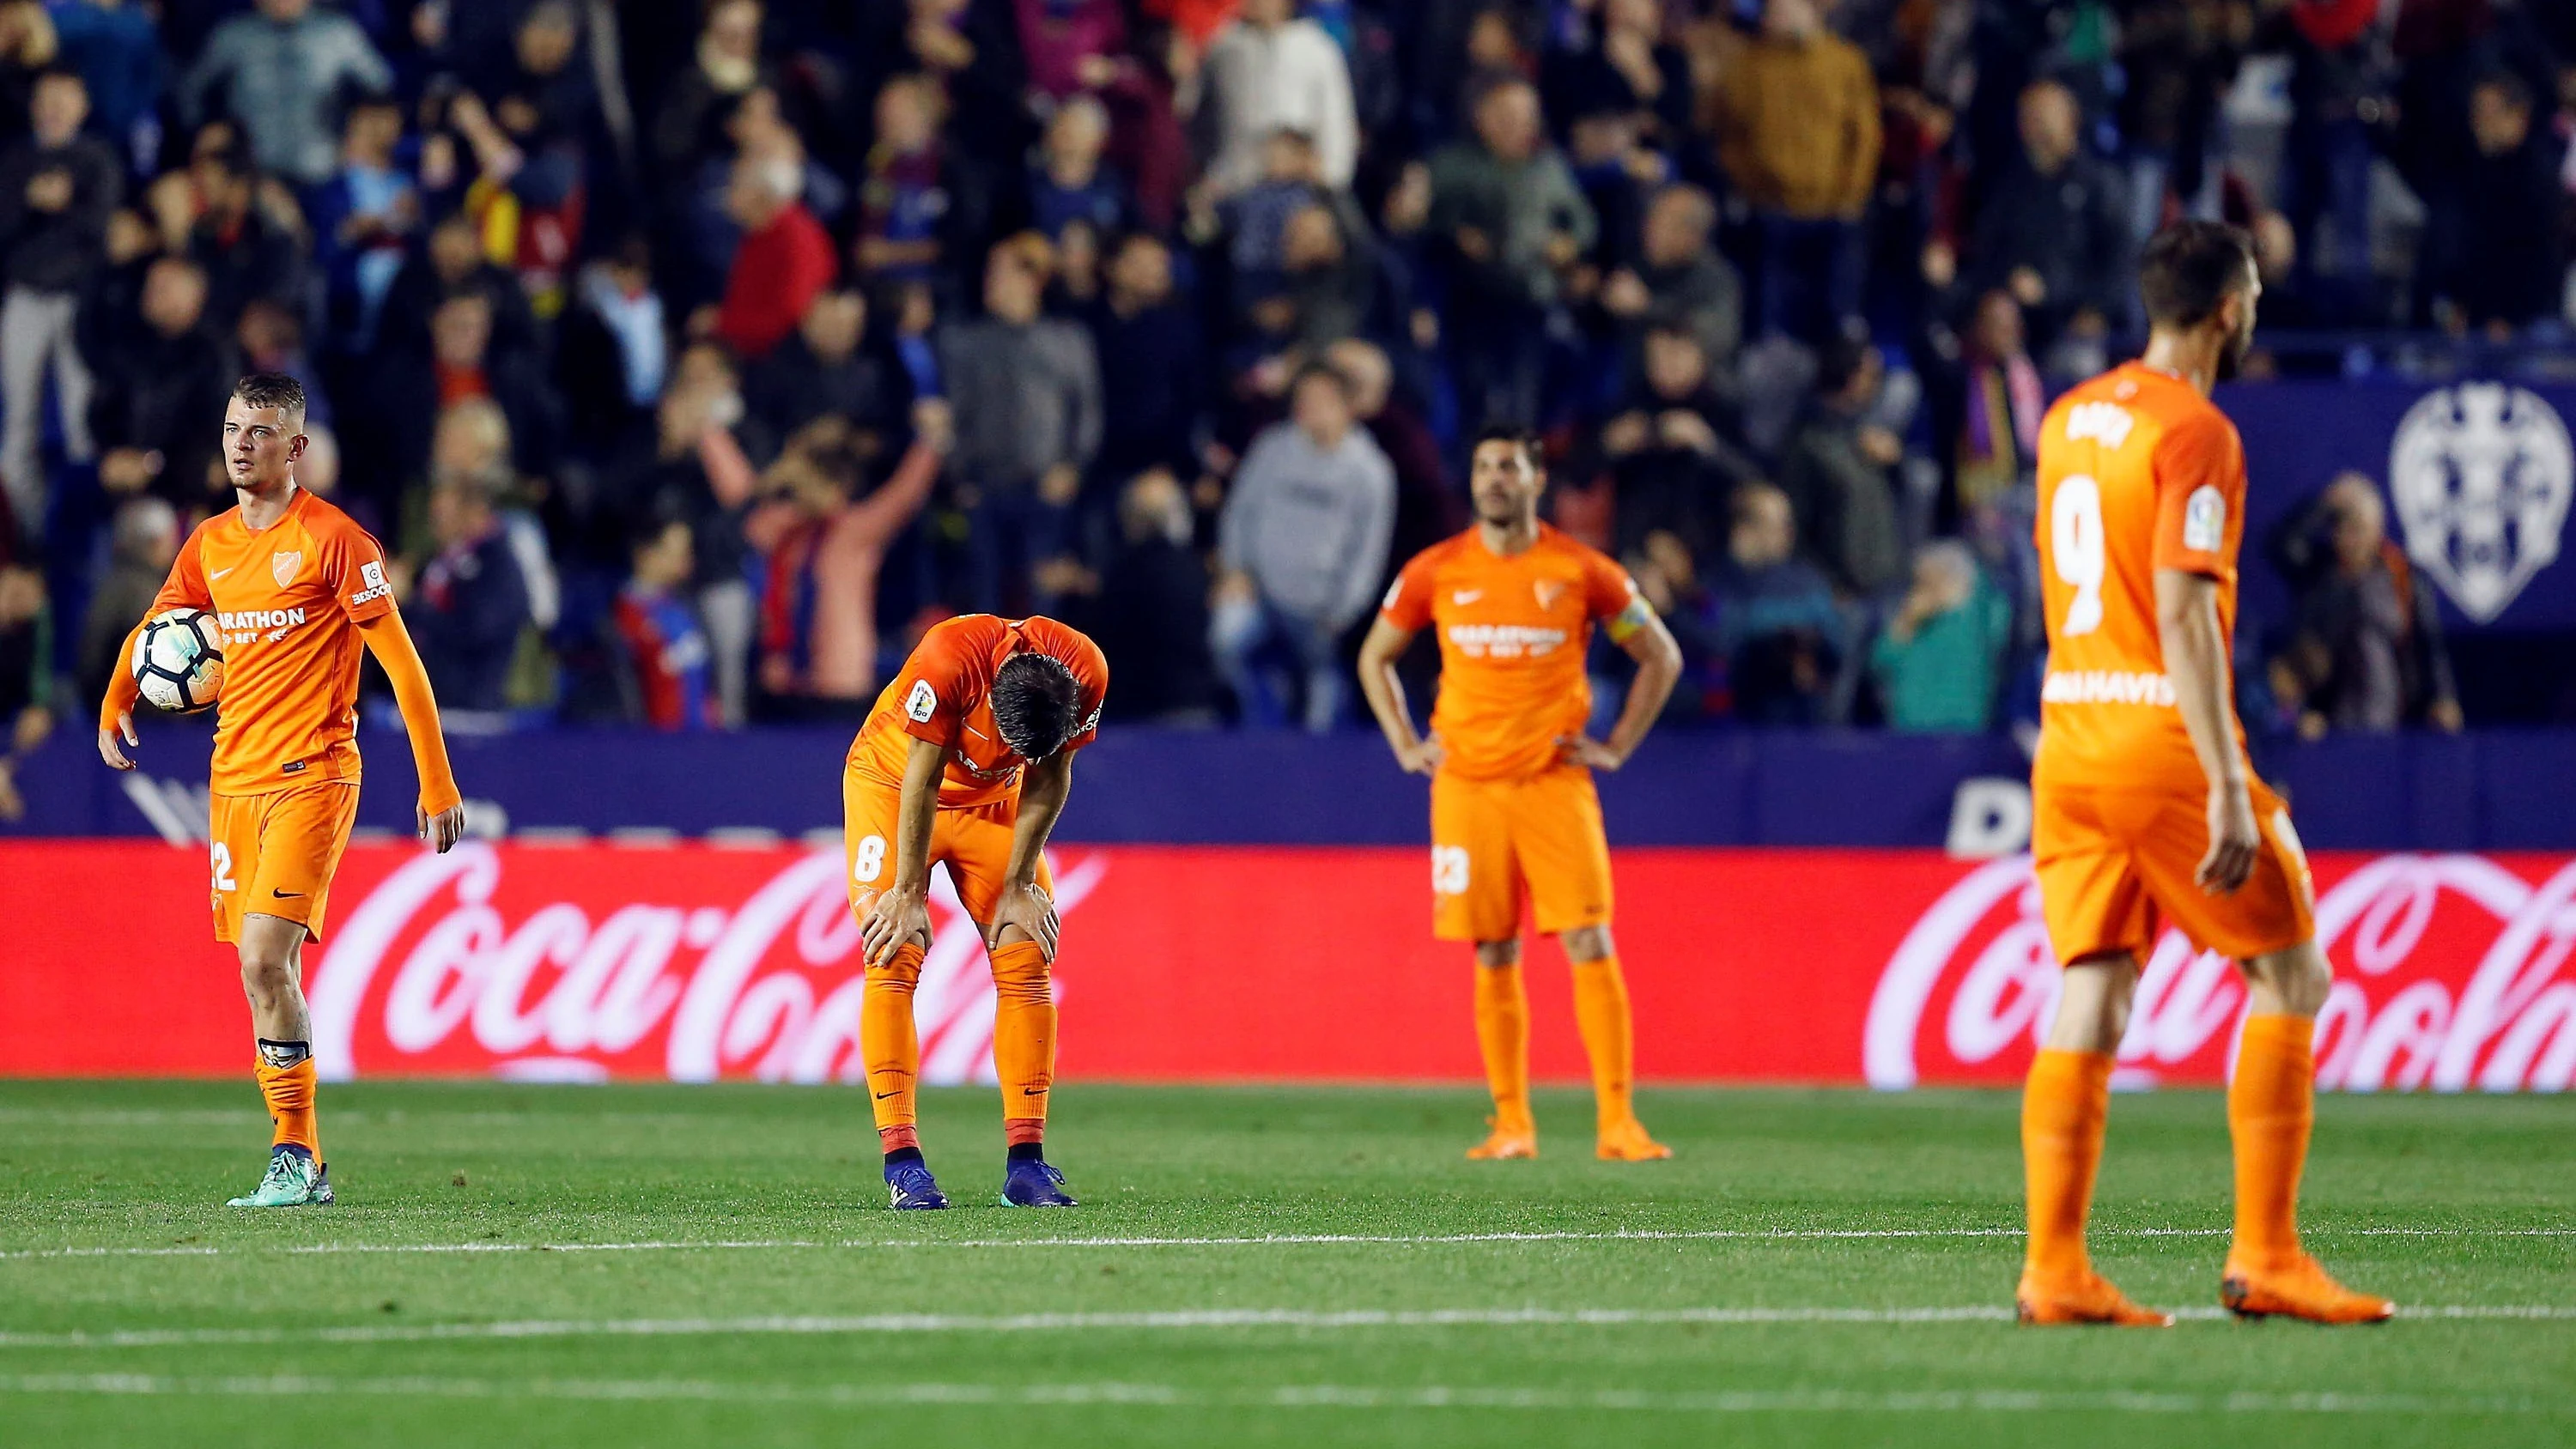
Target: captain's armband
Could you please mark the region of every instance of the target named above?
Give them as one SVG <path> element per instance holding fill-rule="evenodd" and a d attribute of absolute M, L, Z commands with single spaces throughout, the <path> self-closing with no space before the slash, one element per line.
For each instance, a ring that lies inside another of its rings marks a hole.
<path fill-rule="evenodd" d="M 1652 607 L 1641 594 L 1632 593 L 1625 606 L 1607 620 L 1605 628 L 1612 641 L 1623 644 L 1653 620 L 1654 614 Z"/>

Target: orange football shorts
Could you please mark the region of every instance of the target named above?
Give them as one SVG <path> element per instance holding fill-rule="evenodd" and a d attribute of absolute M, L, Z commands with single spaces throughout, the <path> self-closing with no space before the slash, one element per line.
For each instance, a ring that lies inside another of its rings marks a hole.
<path fill-rule="evenodd" d="M 1012 848 L 1018 804 L 1016 794 L 981 806 L 938 809 L 932 833 L 929 862 L 946 864 L 952 885 L 970 919 L 988 924 L 1004 890 Z M 852 909 L 862 916 L 895 875 L 894 855 L 901 800 L 899 788 L 845 769 L 844 784 L 846 884 Z M 1042 854 L 1037 869 L 1038 884 L 1052 896 L 1051 873 Z"/>
<path fill-rule="evenodd" d="M 1435 772 L 1430 793 L 1435 937 L 1444 941 L 1499 941 L 1518 937 L 1526 901 L 1542 935 L 1608 923 L 1612 909 L 1612 878 L 1603 819 L 1591 773 L 1567 764 L 1519 779 L 1471 780 Z"/>
<path fill-rule="evenodd" d="M 331 881 L 350 837 L 359 791 L 356 781 L 320 781 L 283 790 L 251 795 L 210 795 L 211 901 L 217 940 L 237 942 L 242 918 L 254 914 L 275 916 L 302 924 L 310 941 L 321 941 Z"/>
<path fill-rule="evenodd" d="M 2258 780 L 2250 788 L 2261 842 L 2250 877 L 2226 896 L 2207 893 L 2193 879 L 2207 848 L 2206 795 L 2168 791 L 2052 788 L 2036 794 L 2033 846 L 2045 920 L 2052 947 L 2061 963 L 2126 949 L 2144 961 L 2161 921 L 2169 921 L 2198 947 L 2241 960 L 2292 947 L 2313 935 L 2313 887 L 2304 853 L 2281 798 Z"/>

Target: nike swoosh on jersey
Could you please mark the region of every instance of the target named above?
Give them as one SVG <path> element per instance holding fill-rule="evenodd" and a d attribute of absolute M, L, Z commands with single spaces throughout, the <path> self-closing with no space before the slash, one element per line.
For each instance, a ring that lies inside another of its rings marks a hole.
<path fill-rule="evenodd" d="M 233 570 L 230 568 L 215 570 L 208 575 L 209 581 L 218 580 Z"/>
<path fill-rule="evenodd" d="M 1479 589 L 1454 591 L 1452 596 L 1454 604 L 1461 605 L 1471 604 L 1481 598 L 1483 591 Z"/>

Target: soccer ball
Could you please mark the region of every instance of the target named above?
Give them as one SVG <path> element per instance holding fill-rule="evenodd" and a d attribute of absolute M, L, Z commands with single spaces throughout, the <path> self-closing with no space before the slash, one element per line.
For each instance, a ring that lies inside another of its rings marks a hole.
<path fill-rule="evenodd" d="M 149 621 L 135 646 L 130 668 L 142 698 L 156 708 L 176 714 L 194 713 L 214 705 L 219 695 L 224 669 L 220 632 L 213 616 L 202 610 L 184 607 L 162 613 Z"/>

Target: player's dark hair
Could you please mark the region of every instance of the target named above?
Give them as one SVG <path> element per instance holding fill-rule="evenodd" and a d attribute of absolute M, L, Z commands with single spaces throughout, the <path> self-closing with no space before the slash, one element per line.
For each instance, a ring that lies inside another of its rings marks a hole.
<path fill-rule="evenodd" d="M 1068 666 L 1051 655 L 1033 651 L 1010 656 L 997 668 L 989 699 L 1001 741 L 1024 759 L 1035 761 L 1048 758 L 1060 751 L 1080 726 L 1081 691 Z"/>
<path fill-rule="evenodd" d="M 1481 427 L 1471 445 L 1470 458 L 1487 443 L 1498 442 L 1509 444 L 1521 451 L 1533 469 L 1543 471 L 1546 462 L 1542 441 L 1534 431 L 1526 427 L 1506 422 L 1492 422 Z"/>
<path fill-rule="evenodd" d="M 2150 239 L 2139 262 L 2139 287 L 2151 323 L 2172 328 L 2196 327 L 2214 315 L 2225 298 L 2243 288 L 2253 273 L 2255 255 L 2251 235 L 2239 227 L 2212 221 L 2191 218 L 2167 226 Z"/>
<path fill-rule="evenodd" d="M 308 403 L 302 382 L 289 374 L 274 372 L 258 372 L 242 377 L 231 395 L 252 408 L 280 408 L 291 426 L 301 426 Z"/>

